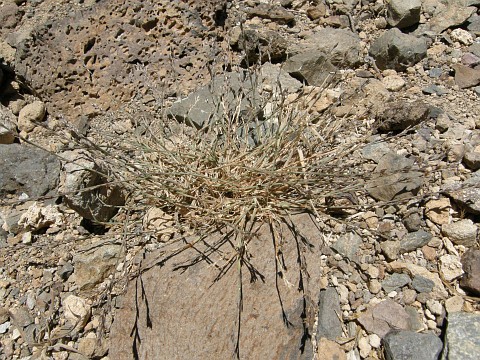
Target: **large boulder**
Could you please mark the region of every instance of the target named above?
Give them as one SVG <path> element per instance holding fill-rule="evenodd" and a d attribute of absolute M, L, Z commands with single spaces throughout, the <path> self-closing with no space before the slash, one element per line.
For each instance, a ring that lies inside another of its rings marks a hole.
<path fill-rule="evenodd" d="M 314 221 L 307 215 L 294 215 L 290 226 L 282 225 L 276 235 L 283 234 L 281 239 L 273 235 L 268 225 L 259 226 L 247 247 L 249 253 L 248 266 L 242 266 L 242 279 L 243 308 L 239 325 L 239 274 L 236 262 L 222 277 L 219 272 L 226 258 L 221 253 L 232 251 L 231 245 L 219 235 L 205 239 L 211 245 L 220 240 L 217 250 L 211 253 L 210 248 L 190 247 L 173 258 L 162 260 L 154 253 L 142 262 L 148 270 L 131 282 L 126 294 L 117 302 L 122 305 L 117 311 L 110 335 L 110 357 L 114 359 L 132 359 L 135 355 L 139 358 L 164 359 L 180 358 L 187 359 L 231 359 L 234 353 L 238 331 L 240 335 L 239 351 L 242 359 L 312 359 L 312 345 L 305 334 L 314 334 L 313 327 L 320 290 L 321 268 L 317 265 L 321 250 L 317 241 L 312 241 L 310 246 L 304 242 L 317 239 L 319 234 Z M 276 262 L 275 248 L 272 242 L 273 237 L 282 242 L 282 257 L 285 263 L 285 268 Z M 195 261 L 199 254 L 197 250 L 207 255 L 206 261 Z M 303 276 L 302 266 L 306 266 L 309 276 Z M 299 287 L 301 275 L 305 297 Z M 302 264 L 298 264 L 299 254 L 302 258 Z"/>
<path fill-rule="evenodd" d="M 421 60 L 426 56 L 428 47 L 425 39 L 414 36 L 415 35 L 403 34 L 398 28 L 393 28 L 382 34 L 379 38 L 375 40 L 371 46 L 369 53 L 374 58 L 379 69 L 394 69 L 398 71 L 404 71 L 406 68 L 415 64 Z"/>

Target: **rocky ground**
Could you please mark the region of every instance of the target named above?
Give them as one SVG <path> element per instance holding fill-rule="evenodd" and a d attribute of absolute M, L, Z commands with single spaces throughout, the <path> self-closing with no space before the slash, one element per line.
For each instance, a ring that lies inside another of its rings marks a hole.
<path fill-rule="evenodd" d="M 223 359 L 238 356 L 243 359 L 476 359 L 480 353 L 480 249 L 478 243 L 480 199 L 480 0 L 315 0 L 186 1 L 0 0 L 0 357 L 7 359 L 186 359 Z M 125 145 L 132 139 L 147 139 L 148 129 L 161 122 L 176 137 L 178 128 L 201 127 L 236 105 L 241 113 L 254 107 L 258 95 L 266 118 L 278 104 L 302 104 L 299 114 L 313 118 L 316 125 L 330 124 L 334 144 L 352 149 L 331 181 L 348 174 L 339 194 L 326 194 L 316 214 L 294 215 L 274 232 L 258 224 L 255 239 L 249 243 L 250 263 L 264 281 L 240 280 L 243 285 L 243 310 L 238 321 L 238 275 L 232 270 L 218 280 L 216 265 L 224 261 L 225 243 L 204 260 L 179 270 L 179 264 L 192 262 L 200 248 L 191 246 L 173 259 L 159 257 L 166 245 L 155 233 L 171 236 L 173 219 L 160 208 L 144 206 L 141 193 L 117 182 L 102 187 L 114 164 L 131 164 L 146 153 Z M 221 110 L 215 104 L 220 95 L 229 105 Z M 281 241 L 270 246 L 273 234 L 281 234 Z"/>

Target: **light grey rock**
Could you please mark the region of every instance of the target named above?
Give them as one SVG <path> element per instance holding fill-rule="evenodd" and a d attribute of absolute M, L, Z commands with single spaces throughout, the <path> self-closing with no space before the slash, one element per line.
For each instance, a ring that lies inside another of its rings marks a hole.
<path fill-rule="evenodd" d="M 113 272 L 122 253 L 122 248 L 121 244 L 107 240 L 82 247 L 78 253 L 73 257 L 74 267 L 74 275 L 75 282 L 81 290 L 86 290 L 94 288 L 95 286 L 103 281 Z"/>
<path fill-rule="evenodd" d="M 480 42 L 476 42 L 469 46 L 468 51 L 469 51 L 475 55 L 479 57 L 480 57 Z"/>
<path fill-rule="evenodd" d="M 375 162 L 378 163 L 381 158 L 387 153 L 390 153 L 391 151 L 390 147 L 383 141 L 378 141 L 380 142 L 376 142 L 370 143 L 364 146 L 361 151 L 364 158 Z"/>
<path fill-rule="evenodd" d="M 341 236 L 331 247 L 333 250 L 347 258 L 351 261 L 359 263 L 359 252 L 360 246 L 363 242 L 361 237 L 355 233 L 351 232 Z"/>
<path fill-rule="evenodd" d="M 423 88 L 422 91 L 424 94 L 428 94 L 430 95 L 434 94 L 438 96 L 441 96 L 449 93 L 448 92 L 444 87 L 434 84 L 432 84 Z"/>
<path fill-rule="evenodd" d="M 412 282 L 412 287 L 419 293 L 429 293 L 433 290 L 435 283 L 431 280 L 419 275 L 415 275 Z"/>
<path fill-rule="evenodd" d="M 374 58 L 379 69 L 394 69 L 398 71 L 404 71 L 406 68 L 415 64 L 421 60 L 426 56 L 427 46 L 425 39 L 416 37 L 412 35 L 404 34 L 396 28 L 394 28 L 385 32 L 377 39 L 371 45 L 369 53 Z"/>
<path fill-rule="evenodd" d="M 389 261 L 394 260 L 398 258 L 400 249 L 400 243 L 397 241 L 392 241 L 388 240 L 383 242 L 380 245 L 382 252 L 387 258 Z"/>
<path fill-rule="evenodd" d="M 279 65 L 274 64 L 267 62 L 261 66 L 259 72 L 259 76 L 261 80 L 263 86 L 267 85 L 271 86 L 273 93 L 276 94 L 282 91 L 288 93 L 293 93 L 298 91 L 302 87 L 302 83 L 296 79 L 292 77 Z"/>
<path fill-rule="evenodd" d="M 118 206 L 124 205 L 125 199 L 124 195 L 119 187 L 110 185 L 98 186 L 108 182 L 104 171 L 100 165 L 95 162 L 89 153 L 85 150 L 75 150 L 62 153 L 62 157 L 65 161 L 63 168 L 61 190 L 64 194 L 65 204 L 86 219 L 102 222 L 108 221 L 118 212 Z"/>
<path fill-rule="evenodd" d="M 413 232 L 409 233 L 400 240 L 400 244 L 399 249 L 400 253 L 404 253 L 414 251 L 419 248 L 427 244 L 432 239 L 432 234 L 423 230 Z"/>
<path fill-rule="evenodd" d="M 307 51 L 300 53 L 289 58 L 285 63 L 283 68 L 292 76 L 301 81 L 309 85 L 318 86 L 322 86 L 324 85 L 333 79 L 333 74 L 339 69 L 330 62 L 327 54 L 314 50 L 307 50 Z"/>
<path fill-rule="evenodd" d="M 408 359 L 425 360 L 437 360 L 442 352 L 443 344 L 439 337 L 431 333 L 424 334 L 411 331 L 393 331 L 383 338 L 383 344 L 385 348 L 385 354 L 386 360 L 404 360 Z"/>
<path fill-rule="evenodd" d="M 339 318 L 339 314 L 341 313 L 339 296 L 335 288 L 329 287 L 326 289 L 321 291 L 319 296 L 318 319 L 317 339 L 324 338 L 334 340 L 342 335 L 342 323 Z"/>
<path fill-rule="evenodd" d="M 374 172 L 374 178 L 367 185 L 367 190 L 370 195 L 377 200 L 388 201 L 401 196 L 408 196 L 412 194 L 416 194 L 423 184 L 423 176 L 421 172 L 417 171 L 414 161 L 403 156 L 392 153 L 386 153 L 380 160 Z"/>
<path fill-rule="evenodd" d="M 40 149 L 27 145 L 12 144 L 8 145 L 0 145 L 0 196 L 9 193 L 19 194 L 23 192 L 31 197 L 35 197 L 45 195 L 56 189 L 58 183 L 60 170 L 60 163 L 54 155 Z"/>
<path fill-rule="evenodd" d="M 465 290 L 475 295 L 476 296 L 480 296 L 480 250 L 477 246 L 477 248 L 471 248 L 466 252 L 463 255 L 461 259 L 462 267 L 465 273 L 460 282 L 460 286 Z"/>
<path fill-rule="evenodd" d="M 411 281 L 410 277 L 406 274 L 405 274 L 394 273 L 386 277 L 384 281 L 382 281 L 382 288 L 384 289 L 386 293 L 390 293 L 390 292 L 398 289 L 410 283 Z"/>
<path fill-rule="evenodd" d="M 15 122 L 16 124 L 16 118 L 12 112 L 7 108 L 0 104 L 0 144 L 12 144 L 14 141 L 17 134 L 16 127 Z"/>
<path fill-rule="evenodd" d="M 421 0 L 391 0 L 386 3 L 387 13 L 387 21 L 390 26 L 399 28 L 403 28 L 407 27 L 412 26 L 418 23 L 420 19 L 420 12 L 422 3 Z"/>
<path fill-rule="evenodd" d="M 258 79 L 254 76 L 253 83 L 247 73 L 235 73 L 231 72 L 223 75 L 214 79 L 210 84 L 195 91 L 187 97 L 176 102 L 167 110 L 167 115 L 192 127 L 201 128 L 206 124 L 224 120 L 223 118 L 228 116 L 236 110 L 237 106 L 240 106 L 241 116 L 244 118 L 250 117 L 252 121 L 259 117 L 260 110 L 255 109 L 256 100 L 258 96 L 258 90 L 255 85 Z M 225 113 L 223 104 L 227 105 Z"/>
<path fill-rule="evenodd" d="M 446 29 L 459 26 L 469 19 L 477 10 L 469 0 L 447 0 L 443 1 L 431 0 L 424 0 L 422 4 L 425 10 L 431 14 L 432 18 L 424 28 L 435 33 L 440 33 L 446 30 Z"/>
<path fill-rule="evenodd" d="M 455 360 L 459 359 L 466 360 L 477 360 L 480 353 L 480 315 L 460 312 L 455 313 L 449 313 L 447 317 L 447 326 L 445 334 L 445 345 L 441 360 Z"/>
<path fill-rule="evenodd" d="M 469 219 L 463 219 L 453 223 L 447 224 L 443 224 L 441 229 L 443 235 L 448 237 L 454 244 L 458 245 L 471 246 L 475 245 L 476 241 L 477 233 L 478 229 L 476 225 Z"/>

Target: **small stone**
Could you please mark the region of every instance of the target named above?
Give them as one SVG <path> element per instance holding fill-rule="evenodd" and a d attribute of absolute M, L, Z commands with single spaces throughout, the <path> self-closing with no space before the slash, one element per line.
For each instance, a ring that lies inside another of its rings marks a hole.
<path fill-rule="evenodd" d="M 449 198 L 440 198 L 442 199 L 428 201 L 425 205 L 425 216 L 433 222 L 438 225 L 449 224 L 451 220 L 450 214 L 451 204 Z"/>
<path fill-rule="evenodd" d="M 461 259 L 462 267 L 465 272 L 464 276 L 460 282 L 460 286 L 467 291 L 475 295 L 476 297 L 480 295 L 480 248 L 472 248 L 463 254 Z"/>
<path fill-rule="evenodd" d="M 440 270 L 444 277 L 446 281 L 450 281 L 455 279 L 463 275 L 462 265 L 458 256 L 447 254 L 440 256 L 439 260 L 440 266 Z"/>
<path fill-rule="evenodd" d="M 346 257 L 351 261 L 358 262 L 359 258 L 358 254 L 360 246 L 363 243 L 362 238 L 355 233 L 352 232 L 345 235 L 343 235 L 332 245 L 332 249 L 338 253 Z"/>
<path fill-rule="evenodd" d="M 443 70 L 440 68 L 433 68 L 429 70 L 428 73 L 431 78 L 439 78 L 443 74 Z"/>
<path fill-rule="evenodd" d="M 377 267 L 371 264 L 369 264 L 366 271 L 367 273 L 371 279 L 377 279 L 379 275 L 380 271 Z"/>
<path fill-rule="evenodd" d="M 428 293 L 432 291 L 434 286 L 434 282 L 431 280 L 419 275 L 416 275 L 413 279 L 412 284 L 413 288 L 419 293 Z"/>
<path fill-rule="evenodd" d="M 450 313 L 463 311 L 462 310 L 464 303 L 463 297 L 457 295 L 452 297 L 445 300 L 445 308 L 448 314 Z"/>
<path fill-rule="evenodd" d="M 368 286 L 369 290 L 372 294 L 376 294 L 380 292 L 382 288 L 382 284 L 377 280 L 376 279 L 372 279 L 369 283 Z"/>
<path fill-rule="evenodd" d="M 405 86 L 405 82 L 401 76 L 397 75 L 392 75 L 388 76 L 385 76 L 382 80 L 383 85 L 384 85 L 387 90 L 395 92 L 400 90 Z"/>
<path fill-rule="evenodd" d="M 426 245 L 421 248 L 422 252 L 426 260 L 430 261 L 434 261 L 436 259 L 437 255 L 435 248 Z"/>
<path fill-rule="evenodd" d="M 347 356 L 341 346 L 334 341 L 322 338 L 318 341 L 317 346 L 318 350 L 317 354 L 319 359 L 326 359 L 347 360 Z"/>
<path fill-rule="evenodd" d="M 411 281 L 409 276 L 405 274 L 401 274 L 395 273 L 386 278 L 382 283 L 382 288 L 388 293 L 389 293 L 402 287 L 410 283 Z"/>
<path fill-rule="evenodd" d="M 369 342 L 369 338 L 367 337 L 361 337 L 358 342 L 358 346 L 360 354 L 361 357 L 364 358 L 368 357 L 369 354 L 372 349 L 372 348 Z"/>
<path fill-rule="evenodd" d="M 410 324 L 409 317 L 402 306 L 389 299 L 381 302 L 363 313 L 358 319 L 361 325 L 370 333 L 374 333 L 381 337 L 385 336 L 391 329 L 409 329 Z"/>
<path fill-rule="evenodd" d="M 387 13 L 387 21 L 390 26 L 399 28 L 399 29 L 415 25 L 420 21 L 420 12 L 422 4 L 422 0 L 391 0 L 386 3 Z"/>
<path fill-rule="evenodd" d="M 381 339 L 378 335 L 374 334 L 370 334 L 368 338 L 369 338 L 369 342 L 370 346 L 376 349 L 380 347 L 381 345 Z"/>
<path fill-rule="evenodd" d="M 463 161 L 463 162 L 467 167 L 469 169 L 473 171 L 476 171 L 480 169 L 480 152 L 474 151 L 467 151 L 464 156 Z"/>
<path fill-rule="evenodd" d="M 476 243 L 477 230 L 477 226 L 469 219 L 463 219 L 454 223 L 442 225 L 442 234 L 450 239 L 455 245 L 474 246 Z"/>
<path fill-rule="evenodd" d="M 91 307 L 87 303 L 85 299 L 72 295 L 68 295 L 62 302 L 63 306 L 65 319 L 69 321 L 78 330 L 83 328 L 89 320 L 91 311 Z"/>
<path fill-rule="evenodd" d="M 0 334 L 3 334 L 7 332 L 10 327 L 10 321 L 6 321 L 6 322 L 0 324 Z"/>
<path fill-rule="evenodd" d="M 432 237 L 431 233 L 427 232 L 423 230 L 418 231 L 409 233 L 400 240 L 399 248 L 399 252 L 402 254 L 408 252 L 414 251 L 418 248 L 420 248 L 428 243 Z"/>
<path fill-rule="evenodd" d="M 433 314 L 438 316 L 443 314 L 443 307 L 439 301 L 433 299 L 429 299 L 426 303 L 427 307 L 431 312 Z"/>
<path fill-rule="evenodd" d="M 403 223 L 406 228 L 409 232 L 414 232 L 420 230 L 422 223 L 422 219 L 418 211 L 412 211 L 407 214 L 403 219 Z"/>
<path fill-rule="evenodd" d="M 46 112 L 46 108 L 44 103 L 40 101 L 35 101 L 32 103 L 27 105 L 20 111 L 18 119 L 18 127 L 21 131 L 30 132 L 36 127 L 36 122 L 40 122 L 44 119 Z"/>
<path fill-rule="evenodd" d="M 407 289 L 403 290 L 403 299 L 405 303 L 405 304 L 409 305 L 414 303 L 416 299 L 416 291 L 411 289 Z"/>
<path fill-rule="evenodd" d="M 410 331 L 393 331 L 386 336 L 383 340 L 385 348 L 385 356 L 386 360 L 414 359 L 431 360 L 437 360 L 439 357 L 443 347 L 442 341 L 438 337 L 433 334 L 423 334 Z"/>
<path fill-rule="evenodd" d="M 473 42 L 473 38 L 471 34 L 467 31 L 460 28 L 455 28 L 450 34 L 451 39 L 454 41 L 459 42 L 464 45 L 471 45 Z"/>
<path fill-rule="evenodd" d="M 434 95 L 440 96 L 448 94 L 448 91 L 443 87 L 433 84 L 432 85 L 428 85 L 427 87 L 422 88 L 422 92 L 425 94 L 431 95 L 436 94 Z"/>
<path fill-rule="evenodd" d="M 327 289 L 320 292 L 318 311 L 318 318 L 317 339 L 324 338 L 333 340 L 342 334 L 342 325 L 338 315 L 341 313 L 339 296 L 334 287 L 328 287 Z"/>
<path fill-rule="evenodd" d="M 455 82 L 459 87 L 463 89 L 473 87 L 480 84 L 480 68 L 471 68 L 467 66 L 461 64 L 457 64 L 452 67 L 455 71 Z"/>

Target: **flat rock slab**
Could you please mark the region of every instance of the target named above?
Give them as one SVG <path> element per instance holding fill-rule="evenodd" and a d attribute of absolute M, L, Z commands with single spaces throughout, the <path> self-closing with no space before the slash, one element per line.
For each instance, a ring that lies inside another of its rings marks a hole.
<path fill-rule="evenodd" d="M 109 356 L 113 359 L 169 359 L 230 359 L 234 357 L 238 326 L 239 275 L 236 262 L 225 275 L 215 282 L 219 272 L 215 265 L 221 265 L 220 251 L 232 251 L 228 242 L 219 247 L 219 251 L 209 255 L 211 262 L 202 261 L 178 271 L 174 271 L 175 265 L 190 261 L 202 251 L 208 250 L 198 244 L 195 249 L 191 248 L 164 262 L 162 267 L 155 266 L 131 282 L 116 314 L 110 337 L 111 346 Z M 287 271 L 276 268 L 275 253 L 269 226 L 261 226 L 248 246 L 250 264 L 265 278 L 263 283 L 260 278 L 252 283 L 249 270 L 243 266 L 243 311 L 241 315 L 240 342 L 240 359 L 311 359 L 313 355 L 309 341 L 303 343 L 304 349 L 302 354 L 302 339 L 305 333 L 304 325 L 309 327 L 309 333 L 313 335 L 313 322 L 319 296 L 320 273 L 318 263 L 321 245 L 317 242 L 319 232 L 308 215 L 293 216 L 293 227 L 281 226 L 283 237 L 282 251 Z M 310 277 L 303 276 L 304 287 L 307 291 L 305 301 L 298 287 L 300 278 L 299 273 L 297 245 L 307 266 Z M 144 264 L 155 264 L 157 258 L 155 254 L 147 257 Z M 303 244 L 304 239 L 313 242 L 308 251 Z M 282 308 L 290 326 L 286 326 L 282 316 Z M 280 271 L 283 279 L 275 275 Z"/>
<path fill-rule="evenodd" d="M 8 145 L 0 145 L 0 195 L 4 195 L 8 193 L 20 194 L 22 191 L 31 197 L 43 196 L 50 192 L 56 188 L 59 180 L 60 164 L 59 160 L 53 155 L 38 148 L 27 145 L 13 144 Z"/>

